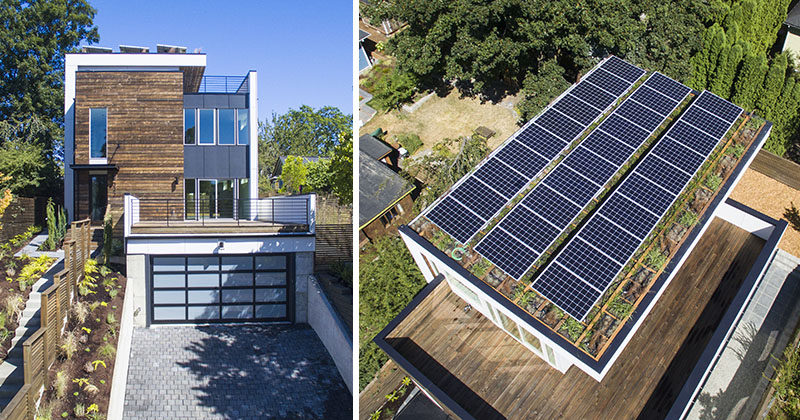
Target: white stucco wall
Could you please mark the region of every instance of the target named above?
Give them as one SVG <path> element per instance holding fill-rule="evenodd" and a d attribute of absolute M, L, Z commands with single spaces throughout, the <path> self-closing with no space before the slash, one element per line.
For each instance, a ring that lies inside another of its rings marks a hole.
<path fill-rule="evenodd" d="M 353 392 L 353 343 L 346 326 L 335 311 L 316 279 L 312 276 L 308 276 L 308 323 L 316 332 L 334 361 L 339 372 L 352 394 Z"/>

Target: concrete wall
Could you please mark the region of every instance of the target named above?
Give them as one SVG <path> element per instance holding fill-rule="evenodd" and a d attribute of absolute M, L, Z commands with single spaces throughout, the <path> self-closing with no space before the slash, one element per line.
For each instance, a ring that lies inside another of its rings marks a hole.
<path fill-rule="evenodd" d="M 126 292 L 132 297 L 133 305 L 133 325 L 137 327 L 146 327 L 147 323 L 147 293 L 146 280 L 147 260 L 145 255 L 129 255 L 126 256 L 127 280 Z"/>
<path fill-rule="evenodd" d="M 295 323 L 308 323 L 308 282 L 313 273 L 314 252 L 299 252 L 295 254 Z"/>
<path fill-rule="evenodd" d="M 317 334 L 333 359 L 339 372 L 352 394 L 353 392 L 353 343 L 346 326 L 328 300 L 314 276 L 308 276 L 308 322 Z"/>

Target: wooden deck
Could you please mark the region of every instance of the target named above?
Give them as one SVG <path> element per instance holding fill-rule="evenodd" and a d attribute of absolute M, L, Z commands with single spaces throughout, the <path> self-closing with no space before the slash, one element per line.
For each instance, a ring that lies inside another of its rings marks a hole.
<path fill-rule="evenodd" d="M 308 225 L 286 224 L 279 224 L 259 221 L 243 220 L 208 220 L 202 221 L 186 220 L 184 221 L 143 221 L 133 224 L 131 228 L 131 234 L 196 234 L 237 233 L 258 233 L 265 234 L 288 233 L 303 233 L 308 232 Z"/>
<path fill-rule="evenodd" d="M 552 368 L 476 311 L 464 312 L 465 303 L 450 291 L 444 281 L 429 295 L 386 337 L 386 341 L 423 374 L 477 419 L 504 418 L 624 419 L 633 418 L 661 418 L 666 414 L 724 312 L 764 245 L 764 241 L 726 222 L 715 219 L 644 322 L 623 351 L 603 381 L 599 383 L 573 365 L 564 375 Z"/>
<path fill-rule="evenodd" d="M 778 156 L 762 149 L 758 153 L 752 163 L 751 168 L 765 175 L 797 190 L 800 190 L 800 165 L 789 160 Z"/>

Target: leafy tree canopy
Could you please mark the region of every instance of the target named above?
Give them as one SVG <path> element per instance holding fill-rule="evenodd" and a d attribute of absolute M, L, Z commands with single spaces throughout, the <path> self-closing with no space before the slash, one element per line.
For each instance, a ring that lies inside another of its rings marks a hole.
<path fill-rule="evenodd" d="M 350 205 L 353 201 L 353 148 L 352 131 L 343 132 L 341 142 L 334 149 L 330 165 L 330 170 L 332 174 L 331 181 L 331 190 L 338 199 L 340 205 Z"/>
<path fill-rule="evenodd" d="M 287 156 L 282 168 L 282 172 L 280 178 L 283 183 L 280 193 L 298 193 L 305 184 L 308 172 L 308 169 L 304 163 L 302 157 L 294 156 Z"/>
<path fill-rule="evenodd" d="M 291 109 L 285 114 L 273 114 L 271 121 L 267 121 L 260 125 L 261 131 L 259 141 L 273 144 L 277 148 L 278 155 L 315 156 L 328 156 L 339 142 L 341 133 L 352 128 L 352 116 L 343 113 L 336 107 L 326 106 L 316 110 L 309 106 L 303 105 L 298 109 Z"/>

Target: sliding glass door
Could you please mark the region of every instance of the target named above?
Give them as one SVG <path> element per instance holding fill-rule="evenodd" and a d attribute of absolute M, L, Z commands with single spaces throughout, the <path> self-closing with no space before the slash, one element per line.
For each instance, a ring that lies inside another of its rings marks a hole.
<path fill-rule="evenodd" d="M 199 214 L 200 218 L 218 218 L 217 199 L 217 180 L 199 180 L 199 192 L 198 196 L 199 200 Z"/>
<path fill-rule="evenodd" d="M 239 219 L 247 210 L 236 204 L 239 197 L 239 179 L 185 179 L 185 220 L 196 220 L 213 218 L 232 219 Z M 249 197 L 248 183 L 244 182 L 245 195 Z"/>

